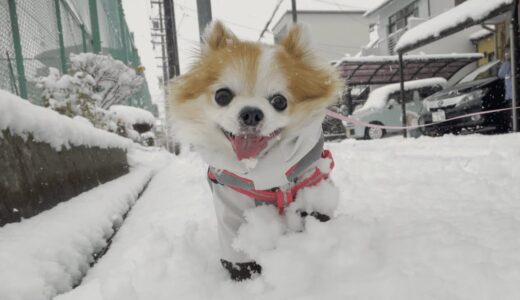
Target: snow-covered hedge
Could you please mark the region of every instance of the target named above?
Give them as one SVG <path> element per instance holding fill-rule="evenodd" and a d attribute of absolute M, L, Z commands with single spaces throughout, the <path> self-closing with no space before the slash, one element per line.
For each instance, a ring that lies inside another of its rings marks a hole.
<path fill-rule="evenodd" d="M 132 143 L 130 140 L 102 130 L 94 128 L 83 122 L 71 119 L 52 110 L 34 105 L 27 101 L 0 89 L 0 131 L 8 130 L 14 135 L 25 137 L 31 135 L 34 141 L 47 143 L 57 150 L 61 150 L 63 147 L 68 148 L 71 146 L 81 146 L 107 148 L 118 148 L 127 149 Z"/>
<path fill-rule="evenodd" d="M 144 77 L 136 73 L 135 70 L 125 65 L 124 63 L 109 56 L 90 53 L 82 53 L 76 55 L 72 54 L 70 58 L 71 62 L 71 69 L 72 73 L 82 72 L 92 77 L 95 81 L 95 87 L 98 98 L 98 104 L 101 108 L 106 109 L 115 104 L 123 103 L 141 87 L 144 82 Z"/>
<path fill-rule="evenodd" d="M 113 132 L 117 130 L 115 123 L 111 120 L 111 116 L 107 110 L 111 105 L 126 102 L 143 84 L 144 78 L 122 62 L 114 59 L 109 56 L 90 53 L 71 54 L 71 59 L 69 74 L 61 74 L 56 68 L 49 68 L 49 75 L 39 79 L 38 85 L 42 90 L 43 105 L 69 117 L 80 116 L 86 118 L 96 127 Z"/>
<path fill-rule="evenodd" d="M 112 105 L 109 109 L 115 119 L 129 125 L 144 123 L 153 126 L 156 120 L 152 113 L 146 110 L 140 108 L 123 105 Z"/>

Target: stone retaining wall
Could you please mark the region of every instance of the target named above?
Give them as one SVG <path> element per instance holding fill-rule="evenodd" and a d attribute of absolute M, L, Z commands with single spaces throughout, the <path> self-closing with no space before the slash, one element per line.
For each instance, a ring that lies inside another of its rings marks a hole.
<path fill-rule="evenodd" d="M 23 218 L 28 218 L 35 215 L 94 187 L 128 173 L 128 165 L 125 149 L 77 146 L 57 151 L 48 144 L 41 142 L 34 142 L 30 136 L 26 139 L 11 134 L 7 131 L 2 131 L 0 135 L 0 226 L 7 223 L 19 221 Z"/>

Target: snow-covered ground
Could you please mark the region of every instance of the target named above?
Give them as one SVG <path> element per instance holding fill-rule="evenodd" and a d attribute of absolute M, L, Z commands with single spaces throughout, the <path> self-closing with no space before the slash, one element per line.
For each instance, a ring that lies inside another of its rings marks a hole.
<path fill-rule="evenodd" d="M 123 216 L 135 202 L 139 193 L 143 191 L 146 185 L 157 171 L 171 158 L 163 152 L 148 152 L 135 147 L 130 150 L 129 161 L 133 167 L 128 174 L 81 194 L 74 198 L 36 216 L 17 223 L 8 224 L 0 228 L 0 300 L 39 300 L 50 299 L 56 295 L 70 290 L 74 285 L 78 284 L 94 260 L 93 255 L 105 248 L 107 240 L 114 232 L 114 227 L 121 224 Z"/>
<path fill-rule="evenodd" d="M 88 273 L 80 286 L 54 299 L 58 300 L 217 299 L 520 299 L 520 148 L 520 134 L 500 136 L 469 136 L 410 139 L 393 138 L 377 141 L 346 141 L 340 144 L 328 144 L 335 156 L 336 166 L 332 176 L 342 191 L 340 207 L 334 219 L 327 223 L 308 221 L 306 232 L 286 234 L 275 239 L 275 249 L 256 251 L 255 257 L 264 267 L 263 275 L 253 280 L 237 283 L 231 281 L 219 263 L 216 223 L 209 188 L 204 177 L 206 166 L 193 154 L 187 154 L 173 160 L 155 176 L 117 234 L 109 251 Z"/>

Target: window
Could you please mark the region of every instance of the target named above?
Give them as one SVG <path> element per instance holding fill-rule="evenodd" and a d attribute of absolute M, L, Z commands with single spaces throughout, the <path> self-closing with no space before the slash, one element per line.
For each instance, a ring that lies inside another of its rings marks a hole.
<path fill-rule="evenodd" d="M 388 100 L 394 99 L 396 102 L 400 104 L 401 102 L 401 96 L 400 91 L 395 91 L 397 92 L 392 93 L 388 96 Z M 404 94 L 405 102 L 407 103 L 411 102 L 413 99 L 413 91 L 408 90 L 406 91 L 405 92 L 405 96 Z"/>
<path fill-rule="evenodd" d="M 407 26 L 409 17 L 418 17 L 418 1 L 413 2 L 389 17 L 389 35 Z"/>
<path fill-rule="evenodd" d="M 405 91 L 405 103 L 409 103 L 413 101 L 421 100 L 443 89 L 443 87 L 439 85 L 435 85 L 433 86 L 427 86 L 420 88 Z M 393 99 L 397 101 L 395 102 L 401 103 L 400 99 L 401 99 L 400 91 L 396 91 L 396 92 L 390 94 L 388 98 L 389 99 Z"/>

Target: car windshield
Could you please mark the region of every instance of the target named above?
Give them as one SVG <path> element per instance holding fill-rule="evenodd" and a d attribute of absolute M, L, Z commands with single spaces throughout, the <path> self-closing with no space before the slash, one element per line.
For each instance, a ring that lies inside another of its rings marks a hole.
<path fill-rule="evenodd" d="M 460 79 L 459 84 L 476 80 L 481 79 L 497 76 L 499 67 L 500 60 L 496 60 L 494 61 L 479 67 L 467 75 L 461 80 Z"/>

